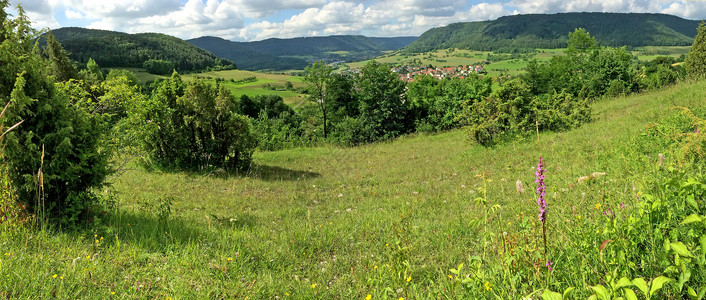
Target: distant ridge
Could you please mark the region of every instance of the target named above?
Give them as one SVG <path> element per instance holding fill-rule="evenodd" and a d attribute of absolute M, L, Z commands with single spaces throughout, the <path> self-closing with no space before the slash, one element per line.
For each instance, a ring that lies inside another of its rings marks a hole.
<path fill-rule="evenodd" d="M 699 22 L 665 14 L 621 13 L 560 13 L 558 14 L 537 14 L 506 16 L 493 21 L 458 23 L 429 30 L 403 50 L 414 53 L 453 48 L 482 51 L 543 48 L 565 48 L 569 32 L 579 27 L 584 28 L 603 46 L 687 46 L 692 44 Z"/>
<path fill-rule="evenodd" d="M 204 37 L 188 40 L 192 44 L 209 51 L 220 57 L 235 61 L 240 69 L 249 70 L 261 70 L 266 69 L 275 70 L 302 69 L 312 61 L 316 60 L 335 61 L 357 61 L 380 56 L 386 51 L 398 50 L 412 43 L 418 37 L 396 37 L 388 38 L 368 37 L 357 35 L 337 35 L 339 36 L 315 37 L 306 37 L 286 39 L 273 38 L 254 42 L 236 42 L 214 37 Z"/>
<path fill-rule="evenodd" d="M 201 71 L 211 68 L 215 68 L 233 64 L 233 62 L 224 60 L 209 52 L 176 37 L 157 33 L 130 34 L 118 32 L 71 27 L 52 30 L 52 32 L 57 39 L 70 54 L 71 59 L 85 65 L 89 58 L 93 58 L 99 66 L 107 68 L 116 67 L 130 67 L 139 68 L 143 67 L 144 62 L 150 59 L 155 59 L 171 61 L 179 72 Z"/>

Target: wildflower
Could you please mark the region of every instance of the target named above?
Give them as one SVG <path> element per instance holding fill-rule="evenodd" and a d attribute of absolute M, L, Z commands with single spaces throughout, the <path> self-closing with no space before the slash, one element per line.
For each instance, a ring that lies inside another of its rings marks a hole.
<path fill-rule="evenodd" d="M 659 159 L 659 163 L 660 167 L 664 165 L 663 164 L 664 155 L 660 153 L 661 154 L 658 154 Z"/>
<path fill-rule="evenodd" d="M 85 257 L 87 258 L 85 259 L 91 259 L 91 256 L 89 255 Z"/>
<path fill-rule="evenodd" d="M 60 279 L 63 280 L 64 278 L 64 276 L 60 276 Z"/>
<path fill-rule="evenodd" d="M 115 295 L 115 292 L 113 291 L 109 294 L 114 295 Z"/>
<path fill-rule="evenodd" d="M 694 126 L 694 132 L 695 134 L 699 134 L 700 132 L 697 126 Z"/>
<path fill-rule="evenodd" d="M 449 279 L 453 279 L 454 278 L 450 275 L 447 275 Z"/>
<path fill-rule="evenodd" d="M 596 204 L 595 205 L 595 209 L 598 210 L 602 207 L 602 204 L 598 203 Z"/>
<path fill-rule="evenodd" d="M 546 218 L 546 210 L 547 208 L 545 199 L 546 189 L 544 182 L 545 177 L 544 173 L 545 171 L 544 166 L 544 162 L 541 156 L 540 156 L 535 175 L 536 175 L 536 182 L 537 184 L 536 193 L 539 194 L 538 201 L 539 210 L 540 210 L 538 217 L 541 222 L 545 222 Z"/>
<path fill-rule="evenodd" d="M 379 267 L 376 265 L 375 264 L 373 268 L 376 269 Z"/>
<path fill-rule="evenodd" d="M 492 289 L 492 284 L 490 284 L 490 283 L 486 281 L 484 285 L 486 291 L 491 291 Z"/>
<path fill-rule="evenodd" d="M 406 278 L 406 282 L 410 282 L 411 280 L 411 276 L 410 276 Z"/>
<path fill-rule="evenodd" d="M 10 256 L 11 254 L 8 252 L 3 255 L 7 256 Z"/>
<path fill-rule="evenodd" d="M 603 212 L 604 216 L 611 217 L 615 214 L 614 213 L 608 206 Z"/>
<path fill-rule="evenodd" d="M 552 266 L 553 264 L 552 262 L 548 260 L 546 263 L 546 266 L 551 273 L 553 270 Z"/>
<path fill-rule="evenodd" d="M 55 279 L 56 277 L 57 279 L 58 274 L 55 274 L 51 277 Z"/>
<path fill-rule="evenodd" d="M 316 288 L 316 284 L 311 284 L 311 288 L 314 289 Z"/>
<path fill-rule="evenodd" d="M 166 297 L 166 300 L 172 300 L 172 298 L 170 297 Z"/>
<path fill-rule="evenodd" d="M 227 260 L 229 262 L 233 260 L 233 258 L 232 257 L 228 257 Z"/>
<path fill-rule="evenodd" d="M 581 219 L 581 215 L 578 215 L 577 218 L 579 221 Z"/>
<path fill-rule="evenodd" d="M 371 300 L 372 296 L 369 294 L 364 298 L 367 300 Z"/>
<path fill-rule="evenodd" d="M 403 299 L 405 298 L 401 297 L 397 300 L 405 300 Z"/>
<path fill-rule="evenodd" d="M 620 203 L 619 208 L 624 209 L 626 207 L 624 203 L 625 202 L 621 202 L 621 205 Z"/>

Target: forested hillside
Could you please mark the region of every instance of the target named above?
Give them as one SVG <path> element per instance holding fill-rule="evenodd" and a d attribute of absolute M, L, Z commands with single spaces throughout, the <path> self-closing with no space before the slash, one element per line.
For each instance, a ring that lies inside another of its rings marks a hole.
<path fill-rule="evenodd" d="M 203 37 L 190 40 L 188 42 L 203 49 L 207 49 L 212 53 L 220 57 L 237 62 L 239 68 L 243 70 L 257 70 L 266 69 L 275 70 L 298 69 L 304 69 L 308 64 L 306 60 L 298 58 L 286 57 L 280 57 L 253 51 L 246 46 L 245 43 L 232 42 L 218 37 Z"/>
<path fill-rule="evenodd" d="M 507 16 L 491 21 L 457 23 L 427 31 L 404 50 L 413 53 L 452 48 L 489 51 L 498 50 L 546 48 L 561 48 L 566 46 L 567 34 L 577 28 L 584 28 L 604 46 L 689 46 L 693 41 L 699 22 L 663 14 L 611 13 L 562 13 L 560 14 L 542 14 Z"/>
<path fill-rule="evenodd" d="M 117 32 L 79 28 L 60 28 L 52 31 L 56 38 L 70 54 L 71 59 L 84 65 L 91 57 L 102 67 L 143 67 L 148 60 L 158 60 L 171 62 L 176 70 L 184 72 L 211 69 L 226 69 L 235 67 L 233 62 L 222 59 L 204 50 L 194 46 L 178 38 L 162 34 L 153 33 L 131 34 Z"/>
<path fill-rule="evenodd" d="M 363 36 L 345 36 L 310 37 L 287 39 L 276 39 L 276 38 L 253 42 L 235 42 L 213 37 L 205 37 L 189 40 L 189 42 L 221 57 L 232 60 L 237 62 L 240 69 L 249 70 L 258 70 L 269 69 L 273 70 L 302 69 L 311 61 L 317 60 L 340 61 L 355 61 L 367 59 L 379 56 L 385 51 L 397 50 L 410 44 L 417 37 L 370 38 Z"/>

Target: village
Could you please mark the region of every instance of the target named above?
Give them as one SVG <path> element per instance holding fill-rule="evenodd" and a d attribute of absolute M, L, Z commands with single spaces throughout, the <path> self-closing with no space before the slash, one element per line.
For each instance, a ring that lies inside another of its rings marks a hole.
<path fill-rule="evenodd" d="M 444 67 L 422 66 L 404 66 L 392 67 L 391 71 L 398 74 L 401 80 L 409 82 L 413 82 L 416 76 L 425 75 L 429 75 L 437 79 L 450 78 L 455 78 L 457 77 L 463 79 L 472 74 L 485 74 L 487 73 L 482 65 L 463 65 L 455 67 Z"/>

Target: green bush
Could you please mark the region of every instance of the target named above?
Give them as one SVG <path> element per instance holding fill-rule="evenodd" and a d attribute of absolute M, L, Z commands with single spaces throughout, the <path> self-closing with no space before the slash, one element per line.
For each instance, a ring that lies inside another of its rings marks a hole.
<path fill-rule="evenodd" d="M 184 83 L 175 71 L 172 76 L 158 87 L 152 98 L 146 101 L 133 112 L 131 118 L 141 136 L 142 146 L 156 163 L 162 166 L 186 169 L 203 169 L 211 167 L 222 167 L 228 170 L 241 170 L 249 167 L 256 140 L 248 117 L 238 114 L 236 100 L 224 86 L 213 86 L 202 80 Z"/>
<path fill-rule="evenodd" d="M 108 160 L 110 153 L 103 145 L 106 127 L 102 119 L 70 104 L 70 98 L 56 87 L 52 79 L 47 77 L 47 62 L 43 60 L 37 49 L 33 47 L 37 35 L 29 28 L 30 22 L 21 10 L 15 20 L 1 19 L 5 35 L 0 48 L 0 105 L 4 106 L 9 101 L 11 105 L 2 121 L 7 127 L 24 119 L 23 124 L 5 136 L 8 173 L 16 187 L 18 198 L 32 209 L 46 211 L 46 216 L 68 226 L 89 215 L 93 201 L 89 200 L 78 203 L 69 200 L 79 196 L 91 194 L 94 188 L 101 187 L 110 170 Z"/>
<path fill-rule="evenodd" d="M 152 74 L 163 75 L 168 75 L 174 71 L 175 69 L 174 63 L 164 60 L 159 60 L 152 59 L 145 61 L 143 66 L 148 72 Z"/>

